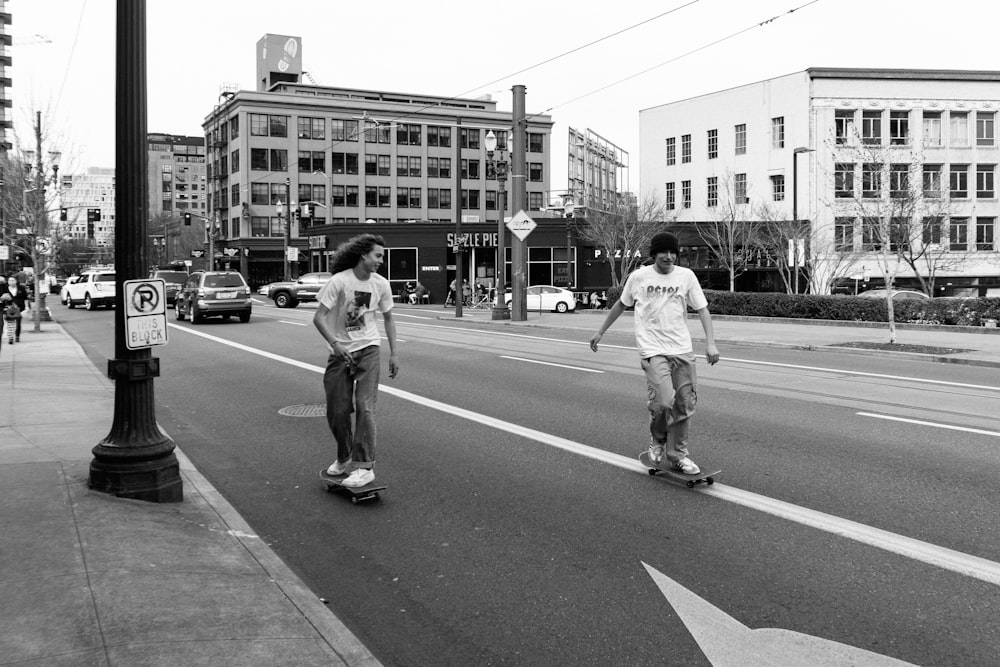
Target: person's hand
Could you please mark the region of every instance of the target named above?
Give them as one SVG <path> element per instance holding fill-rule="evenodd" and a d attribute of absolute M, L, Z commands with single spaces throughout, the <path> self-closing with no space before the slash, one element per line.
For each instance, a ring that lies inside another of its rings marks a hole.
<path fill-rule="evenodd" d="M 598 350 L 598 344 L 604 335 L 599 332 L 594 334 L 590 341 L 590 347 L 595 354 Z"/>
<path fill-rule="evenodd" d="M 720 358 L 720 354 L 717 348 L 714 344 L 710 344 L 706 346 L 706 359 L 711 366 L 718 362 Z"/>
<path fill-rule="evenodd" d="M 398 373 L 399 369 L 399 363 L 397 358 L 395 355 L 391 355 L 389 359 L 389 375 L 390 379 L 395 378 Z"/>

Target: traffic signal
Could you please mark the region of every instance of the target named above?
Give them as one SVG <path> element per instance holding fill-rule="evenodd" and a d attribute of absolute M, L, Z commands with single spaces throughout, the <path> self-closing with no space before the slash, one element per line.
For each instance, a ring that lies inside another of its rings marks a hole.
<path fill-rule="evenodd" d="M 61 207 L 60 210 L 60 221 L 65 223 L 68 219 L 68 209 L 65 207 Z"/>
<path fill-rule="evenodd" d="M 186 226 L 190 226 L 192 221 L 192 217 L 190 213 L 185 213 L 183 214 L 184 224 Z"/>

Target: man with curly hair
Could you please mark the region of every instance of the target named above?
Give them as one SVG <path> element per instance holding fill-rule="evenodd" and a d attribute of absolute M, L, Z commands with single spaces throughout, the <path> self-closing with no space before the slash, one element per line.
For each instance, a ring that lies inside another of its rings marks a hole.
<path fill-rule="evenodd" d="M 358 487 L 374 482 L 376 432 L 375 413 L 380 370 L 380 337 L 375 320 L 375 312 L 381 313 L 389 346 L 389 377 L 394 379 L 399 369 L 396 353 L 396 330 L 392 315 L 393 300 L 390 282 L 377 273 L 385 255 L 385 243 L 381 235 L 363 234 L 348 240 L 339 246 L 332 260 L 332 277 L 317 295 L 318 308 L 312 322 L 326 342 L 330 351 L 324 376 L 324 386 L 327 402 L 327 421 L 337 444 L 337 459 L 326 471 L 331 476 L 350 475 L 342 482 L 345 486 Z"/>

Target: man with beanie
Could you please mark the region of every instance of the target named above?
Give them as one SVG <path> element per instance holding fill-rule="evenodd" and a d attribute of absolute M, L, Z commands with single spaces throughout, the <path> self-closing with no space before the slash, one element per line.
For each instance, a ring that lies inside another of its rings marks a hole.
<path fill-rule="evenodd" d="M 659 464 L 665 454 L 675 469 L 687 474 L 698 474 L 701 469 L 689 458 L 688 445 L 689 424 L 697 402 L 695 358 L 686 316 L 689 307 L 697 312 L 706 337 L 706 358 L 710 365 L 717 363 L 720 357 L 714 338 L 714 332 L 706 298 L 695 275 L 690 269 L 675 265 L 679 254 L 679 241 L 673 233 L 661 232 L 652 237 L 649 248 L 652 264 L 638 269 L 628 276 L 619 300 L 612 306 L 603 324 L 590 341 L 591 350 L 597 352 L 600 339 L 627 307 L 634 307 L 635 333 L 642 368 L 646 377 L 649 400 L 647 406 L 650 412 L 650 458 Z"/>

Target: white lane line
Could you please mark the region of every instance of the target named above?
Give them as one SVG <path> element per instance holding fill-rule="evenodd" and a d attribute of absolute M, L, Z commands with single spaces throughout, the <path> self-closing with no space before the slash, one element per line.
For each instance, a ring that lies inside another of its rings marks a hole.
<path fill-rule="evenodd" d="M 855 413 L 860 416 L 907 423 L 923 426 L 960 431 L 970 433 L 996 437 L 1000 437 L 1000 432 L 967 427 L 963 427 L 940 423 L 899 417 L 881 414 L 864 412 Z"/>
<path fill-rule="evenodd" d="M 300 326 L 308 326 L 308 324 L 306 323 L 292 321 L 280 319 L 277 322 L 290 324 Z"/>
<path fill-rule="evenodd" d="M 717 483 L 697 492 L 830 533 L 969 577 L 1000 586 L 1000 563 L 864 525 L 856 522 Z M 647 475 L 647 469 L 637 460 L 593 447 L 414 394 L 410 392 L 379 384 L 379 391 L 435 410 L 529 439 L 626 470 Z M 168 324 L 168 326 L 269 359 L 321 374 L 326 370 L 322 367 L 309 364 L 217 337 L 194 329 Z"/>
<path fill-rule="evenodd" d="M 505 359 L 555 367 L 593 373 L 603 374 L 605 372 L 600 370 L 562 364 L 518 357 L 503 355 L 499 355 L 499 357 Z"/>

